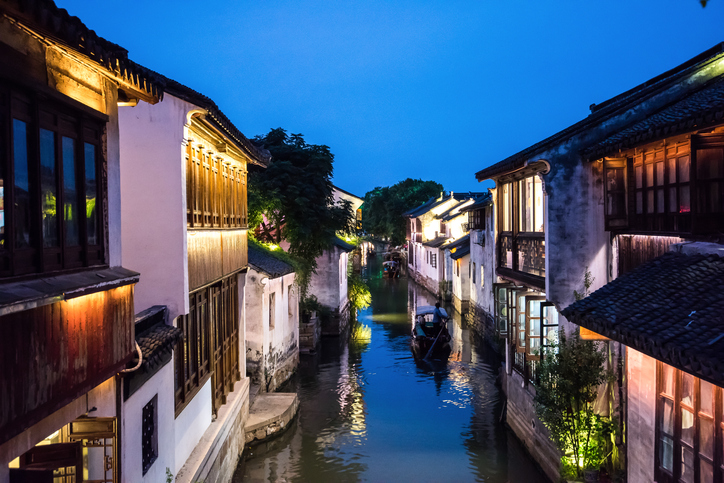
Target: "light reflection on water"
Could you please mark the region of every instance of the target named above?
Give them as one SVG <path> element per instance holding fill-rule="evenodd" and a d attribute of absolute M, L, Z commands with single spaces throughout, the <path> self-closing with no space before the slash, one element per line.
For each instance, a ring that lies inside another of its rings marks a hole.
<path fill-rule="evenodd" d="M 337 339 L 324 339 L 317 356 L 302 356 L 298 373 L 293 384 L 300 396 L 300 413 L 290 429 L 272 442 L 247 450 L 246 461 L 239 466 L 233 481 L 351 482 L 356 481 L 480 481 L 494 483 L 545 482 L 513 436 L 499 421 L 504 401 L 495 383 L 498 366 L 490 355 L 473 347 L 471 334 L 454 311 L 451 326 L 453 352 L 448 363 L 416 363 L 409 346 L 412 312 L 417 305 L 434 305 L 434 297 L 405 278 L 393 280 L 371 277 L 372 307 L 360 314 L 360 320 L 372 328 L 372 338 L 368 344 L 344 343 Z M 369 264 L 370 271 L 379 270 L 380 257 Z"/>

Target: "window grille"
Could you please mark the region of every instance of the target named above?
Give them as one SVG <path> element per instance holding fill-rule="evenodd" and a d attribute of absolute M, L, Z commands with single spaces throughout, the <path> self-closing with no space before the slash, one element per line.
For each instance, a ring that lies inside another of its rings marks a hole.
<path fill-rule="evenodd" d="M 142 410 L 142 471 L 144 476 L 146 474 L 158 457 L 157 428 L 157 395 L 155 395 Z"/>

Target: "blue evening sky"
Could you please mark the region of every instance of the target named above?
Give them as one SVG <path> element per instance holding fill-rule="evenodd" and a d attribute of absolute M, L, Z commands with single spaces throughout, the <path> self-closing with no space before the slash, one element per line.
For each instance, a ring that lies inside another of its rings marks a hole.
<path fill-rule="evenodd" d="M 386 186 L 408 177 L 440 181 L 448 191 L 481 190 L 473 174 L 587 116 L 589 104 L 601 102 L 683 62 L 724 39 L 724 0 L 711 0 L 704 10 L 697 0 L 457 1 L 400 0 L 238 1 L 56 0 L 57 4 L 77 16 L 100 35 L 127 48 L 131 59 L 210 96 L 248 138 L 277 127 L 303 134 L 309 143 L 329 145 L 335 156 L 334 184 L 361 196 L 376 186 Z"/>

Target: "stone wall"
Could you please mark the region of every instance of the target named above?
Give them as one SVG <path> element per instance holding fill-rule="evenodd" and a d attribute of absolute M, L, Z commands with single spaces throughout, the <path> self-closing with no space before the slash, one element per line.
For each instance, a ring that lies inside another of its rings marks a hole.
<path fill-rule="evenodd" d="M 321 325 L 319 317 L 315 316 L 307 323 L 305 322 L 300 322 L 299 334 L 300 348 L 300 352 L 307 353 L 316 351 L 321 337 Z"/>
<path fill-rule="evenodd" d="M 544 472 L 551 480 L 556 482 L 560 480 L 560 453 L 552 441 L 547 430 L 535 415 L 535 406 L 533 400 L 535 392 L 535 388 L 529 384 L 525 384 L 521 375 L 514 371 L 505 378 L 504 386 L 507 398 L 506 422 Z"/>

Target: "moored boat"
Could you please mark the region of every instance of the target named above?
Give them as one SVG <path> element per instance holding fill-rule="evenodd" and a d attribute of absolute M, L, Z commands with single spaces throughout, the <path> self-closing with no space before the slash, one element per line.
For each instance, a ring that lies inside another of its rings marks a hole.
<path fill-rule="evenodd" d="M 384 261 L 383 264 L 383 275 L 388 278 L 394 278 L 399 276 L 399 263 L 395 261 Z"/>
<path fill-rule="evenodd" d="M 443 319 L 440 330 L 438 332 L 432 323 L 435 306 L 421 306 L 416 309 L 415 322 L 412 329 L 412 338 L 411 343 L 413 352 L 416 358 L 421 359 L 427 358 L 438 359 L 445 359 L 450 355 L 451 351 L 450 341 L 451 337 L 447 328 L 447 324 L 449 317 L 444 308 L 439 308 Z"/>

